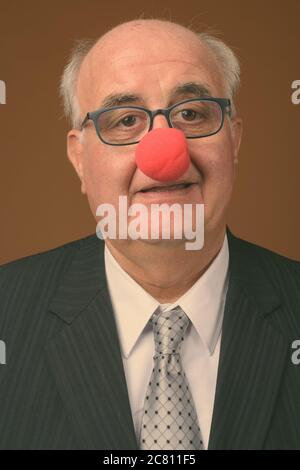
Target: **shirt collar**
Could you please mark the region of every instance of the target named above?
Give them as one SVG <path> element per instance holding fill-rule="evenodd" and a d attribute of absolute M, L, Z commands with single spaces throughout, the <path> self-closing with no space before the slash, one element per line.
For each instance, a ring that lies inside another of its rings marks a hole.
<path fill-rule="evenodd" d="M 174 305 L 179 305 L 188 316 L 203 342 L 212 355 L 216 345 L 222 328 L 223 316 L 228 286 L 228 279 L 229 253 L 227 235 L 225 235 L 224 241 L 221 249 L 209 267 L 204 273 L 186 293 L 178 299 Z"/>
<path fill-rule="evenodd" d="M 147 292 L 131 277 L 127 273 L 119 264 L 113 256 L 105 243 L 105 266 L 108 286 L 116 321 L 123 356 L 126 358 L 130 355 L 131 351 L 155 310 L 159 307 L 159 302 L 155 299 Z"/>
<path fill-rule="evenodd" d="M 227 236 L 225 233 L 223 245 L 218 254 L 204 274 L 198 279 L 192 287 L 173 304 L 165 304 L 161 307 L 170 309 L 179 305 L 189 317 L 204 344 L 212 355 L 215 348 L 222 326 L 223 314 L 228 284 L 228 276 L 229 254 Z M 123 356 L 127 359 L 154 312 L 161 308 L 160 303 L 147 292 L 131 277 L 126 273 L 113 256 L 105 243 L 105 267 L 108 286 L 116 321 Z"/>

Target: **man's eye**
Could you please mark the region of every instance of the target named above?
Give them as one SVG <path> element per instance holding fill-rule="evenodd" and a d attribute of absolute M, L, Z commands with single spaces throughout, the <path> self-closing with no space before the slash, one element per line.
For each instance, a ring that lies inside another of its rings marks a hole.
<path fill-rule="evenodd" d="M 124 125 L 126 127 L 130 127 L 136 124 L 137 120 L 136 116 L 132 115 L 129 115 L 120 120 L 118 124 Z"/>
<path fill-rule="evenodd" d="M 197 116 L 198 113 L 195 111 L 191 109 L 185 109 L 187 110 L 182 110 L 181 113 L 182 116 L 185 120 L 190 121 L 194 120 Z"/>

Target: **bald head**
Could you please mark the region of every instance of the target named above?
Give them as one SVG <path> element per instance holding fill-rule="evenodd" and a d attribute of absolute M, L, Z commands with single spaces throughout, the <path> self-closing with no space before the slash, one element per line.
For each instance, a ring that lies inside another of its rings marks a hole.
<path fill-rule="evenodd" d="M 79 43 L 65 69 L 61 84 L 61 93 L 63 97 L 66 113 L 71 119 L 74 127 L 78 127 L 79 123 L 86 112 L 94 109 L 91 93 L 91 87 L 107 72 L 107 68 L 117 59 L 120 67 L 129 60 L 136 59 L 142 65 L 145 60 L 158 62 L 167 58 L 170 62 L 180 57 L 193 55 L 195 59 L 214 70 L 214 76 L 227 95 L 232 99 L 239 82 L 239 65 L 233 53 L 223 42 L 204 33 L 198 34 L 183 26 L 169 21 L 150 19 L 140 19 L 131 21 L 118 25 L 106 33 L 93 43 L 83 44 Z M 161 51 L 166 51 L 164 55 L 159 58 Z M 113 75 L 109 80 L 114 80 Z"/>
<path fill-rule="evenodd" d="M 85 113 L 89 110 L 93 110 L 96 104 L 94 99 L 98 92 L 97 82 L 102 83 L 103 76 L 107 75 L 110 84 L 115 80 L 117 71 L 115 66 L 117 62 L 120 71 L 130 63 L 135 67 L 138 63 L 141 67 L 153 64 L 158 64 L 167 61 L 171 64 L 189 57 L 188 61 L 200 62 L 206 67 L 214 70 L 214 78 L 220 88 L 225 88 L 224 82 L 221 71 L 215 57 L 207 47 L 201 42 L 196 34 L 180 25 L 165 21 L 155 20 L 137 20 L 122 24 L 114 28 L 99 39 L 86 56 L 80 68 L 77 82 L 76 91 L 80 109 Z"/>
<path fill-rule="evenodd" d="M 136 41 L 140 42 L 143 38 L 145 36 L 153 40 L 159 35 L 162 39 L 172 39 L 175 41 L 195 41 L 199 44 L 199 38 L 196 33 L 185 27 L 179 24 L 164 20 L 150 19 L 141 19 L 139 20 L 134 20 L 118 25 L 107 32 L 96 41 L 90 52 L 94 53 L 102 47 L 112 47 L 127 48 L 130 43 L 137 45 Z"/>

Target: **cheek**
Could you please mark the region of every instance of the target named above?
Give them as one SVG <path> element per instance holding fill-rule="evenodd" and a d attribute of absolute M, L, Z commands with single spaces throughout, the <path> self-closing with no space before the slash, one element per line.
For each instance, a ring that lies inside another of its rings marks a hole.
<path fill-rule="evenodd" d="M 87 191 L 88 198 L 93 208 L 102 203 L 110 203 L 115 204 L 120 194 L 127 195 L 130 182 L 136 169 L 134 151 L 135 150 L 124 147 L 120 148 L 97 143 L 88 147 L 85 157 L 84 170 L 84 175 Z"/>
<path fill-rule="evenodd" d="M 229 177 L 233 169 L 233 163 L 234 159 L 232 139 L 227 133 L 225 134 L 220 133 L 214 136 L 192 141 L 189 142 L 189 150 L 192 163 L 197 166 L 200 172 L 205 176 L 213 176 L 226 178 Z"/>
<path fill-rule="evenodd" d="M 231 192 L 234 179 L 233 148 L 230 136 L 219 134 L 197 142 L 192 142 L 190 146 L 190 151 L 191 161 L 201 175 L 203 183 L 203 195 L 205 201 L 205 196 L 214 194 L 224 198 L 227 192 Z"/>

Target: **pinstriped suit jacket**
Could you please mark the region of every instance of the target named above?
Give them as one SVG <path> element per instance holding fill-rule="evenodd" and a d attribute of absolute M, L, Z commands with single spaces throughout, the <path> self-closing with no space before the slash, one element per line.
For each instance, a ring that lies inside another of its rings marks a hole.
<path fill-rule="evenodd" d="M 116 327 L 106 283 L 103 252 L 105 244 L 94 235 L 47 252 L 28 257 L 2 266 L 0 273 L 0 339 L 6 342 L 6 365 L 0 365 L 0 449 L 138 449 L 131 413 Z M 209 445 L 209 449 L 300 449 L 300 366 L 292 362 L 292 342 L 300 337 L 300 263 L 286 258 L 237 238 L 227 228 L 230 259 L 230 278 L 224 317 L 220 358 L 215 401 Z"/>

